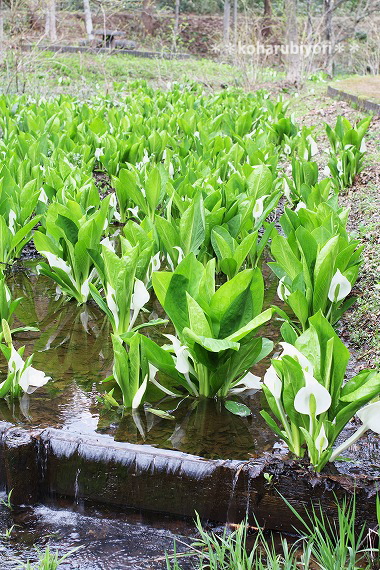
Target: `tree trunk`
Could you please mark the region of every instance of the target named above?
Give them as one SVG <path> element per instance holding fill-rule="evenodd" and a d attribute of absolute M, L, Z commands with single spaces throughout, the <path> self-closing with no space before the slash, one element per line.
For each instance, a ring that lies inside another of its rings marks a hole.
<path fill-rule="evenodd" d="M 234 0 L 233 8 L 234 28 L 234 41 L 235 53 L 236 51 L 238 40 L 238 0 Z"/>
<path fill-rule="evenodd" d="M 94 38 L 93 31 L 93 25 L 91 11 L 90 5 L 90 1 L 88 0 L 83 0 L 84 12 L 85 22 L 86 32 L 89 40 L 93 39 Z"/>
<path fill-rule="evenodd" d="M 287 79 L 293 83 L 298 84 L 300 80 L 301 64 L 299 50 L 298 25 L 297 24 L 297 0 L 285 0 L 286 31 L 286 43 L 287 53 L 286 55 Z"/>
<path fill-rule="evenodd" d="M 179 30 L 179 24 L 180 4 L 180 0 L 175 0 L 175 18 L 174 22 L 173 41 L 173 45 L 174 51 L 177 51 L 177 42 Z"/>
<path fill-rule="evenodd" d="M 328 74 L 332 77 L 334 72 L 333 65 L 333 52 L 334 48 L 333 25 L 333 20 L 334 0 L 324 0 L 324 40 L 331 47 L 327 51 L 327 55 L 325 63 L 326 70 Z"/>
<path fill-rule="evenodd" d="M 50 37 L 50 23 L 51 25 L 50 18 L 50 0 L 46 0 L 45 11 L 45 33 L 46 37 Z"/>
<path fill-rule="evenodd" d="M 307 0 L 307 38 L 309 43 L 311 43 L 311 41 L 313 33 L 312 11 L 312 0 Z"/>
<path fill-rule="evenodd" d="M 271 28 L 272 24 L 271 20 L 272 16 L 272 0 L 264 0 L 264 15 L 262 23 L 262 27 L 261 34 L 262 32 L 262 37 L 265 38 L 269 37 L 271 33 Z"/>
<path fill-rule="evenodd" d="M 153 0 L 143 0 L 143 5 L 142 20 L 145 31 L 148 35 L 152 35 L 154 30 L 153 6 Z"/>
<path fill-rule="evenodd" d="M 5 54 L 4 37 L 4 21 L 2 13 L 2 7 L 1 5 L 0 20 L 0 63 L 3 63 Z"/>
<path fill-rule="evenodd" d="M 230 40 L 230 19 L 231 5 L 230 0 L 225 0 L 224 3 L 223 27 L 223 42 L 226 47 L 229 44 Z"/>
<path fill-rule="evenodd" d="M 35 0 L 29 2 L 27 13 L 28 24 L 31 30 L 32 29 L 38 29 L 38 2 Z"/>
<path fill-rule="evenodd" d="M 45 30 L 45 34 L 49 37 L 50 41 L 54 42 L 57 40 L 56 23 L 56 0 L 47 0 L 46 5 L 46 17 Z"/>

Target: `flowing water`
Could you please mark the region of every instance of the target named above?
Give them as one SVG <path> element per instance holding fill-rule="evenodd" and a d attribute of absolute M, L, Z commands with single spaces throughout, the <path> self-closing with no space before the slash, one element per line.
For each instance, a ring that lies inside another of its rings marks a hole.
<path fill-rule="evenodd" d="M 48 544 L 51 552 L 58 551 L 60 557 L 78 547 L 81 547 L 63 562 L 60 568 L 65 569 L 98 570 L 162 570 L 166 569 L 165 552 L 172 555 L 174 542 L 178 552 L 189 551 L 187 545 L 195 534 L 194 526 L 181 520 L 142 514 L 109 512 L 80 504 L 74 505 L 56 500 L 53 505 L 20 508 L 11 511 L 4 506 L 0 506 L 0 570 L 19 570 L 29 559 L 34 565 L 38 559 L 38 551 L 43 552 Z M 191 568 L 189 559 L 185 559 L 182 565 L 184 569 Z M 13 526 L 9 539 L 4 535 Z M 6 495 L 0 495 L 3 500 Z"/>

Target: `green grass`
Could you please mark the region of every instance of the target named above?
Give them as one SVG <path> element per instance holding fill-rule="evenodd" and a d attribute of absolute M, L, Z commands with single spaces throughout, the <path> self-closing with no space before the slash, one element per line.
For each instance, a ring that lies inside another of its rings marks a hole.
<path fill-rule="evenodd" d="M 84 547 L 80 546 L 71 550 L 64 555 L 60 557 L 58 551 L 52 552 L 48 545 L 45 550 L 41 551 L 37 550 L 39 561 L 34 565 L 28 561 L 26 564 L 21 564 L 20 570 L 57 570 L 66 559 L 80 549 Z"/>
<path fill-rule="evenodd" d="M 283 73 L 269 68 L 245 68 L 217 62 L 207 59 L 190 58 L 183 60 L 149 59 L 120 54 L 115 55 L 82 53 L 70 54 L 36 51 L 21 53 L 8 51 L 5 64 L 0 71 L 0 93 L 26 92 L 32 95 L 58 95 L 62 93 L 74 95 L 81 98 L 89 97 L 97 92 L 113 94 L 114 90 L 114 82 L 119 83 L 137 80 L 147 80 L 152 87 L 165 87 L 174 82 L 198 82 L 204 84 L 205 88 L 219 90 L 228 86 L 250 89 L 262 82 L 273 83 L 283 78 Z"/>
<path fill-rule="evenodd" d="M 350 504 L 344 500 L 340 506 L 337 502 L 336 522 L 332 523 L 325 517 L 322 507 L 314 509 L 302 518 L 290 504 L 286 503 L 299 522 L 299 528 L 304 529 L 297 533 L 299 537 L 291 542 L 283 537 L 277 543 L 259 528 L 253 541 L 249 538 L 250 528 L 243 521 L 232 534 L 225 531 L 222 536 L 204 530 L 198 517 L 196 523 L 199 539 L 192 544 L 190 551 L 186 554 L 167 556 L 167 570 L 181 570 L 181 557 L 192 556 L 194 570 L 296 570 L 300 569 L 339 570 L 356 570 L 360 569 L 371 570 L 378 559 L 378 549 L 367 547 L 364 525 L 359 531 L 356 527 L 356 510 L 355 499 Z M 377 535 L 377 530 L 371 532 Z"/>
<path fill-rule="evenodd" d="M 14 92 L 23 90 L 33 95 L 38 93 L 46 96 L 63 93 L 67 93 L 82 97 L 87 97 L 99 91 L 112 93 L 114 89 L 113 83 L 127 82 L 143 78 L 156 87 L 164 87 L 170 82 L 181 82 L 194 81 L 204 83 L 205 87 L 220 89 L 223 85 L 244 86 L 245 74 L 238 68 L 204 59 L 172 60 L 140 58 L 121 54 L 117 55 L 80 53 L 76 54 L 61 54 L 49 52 L 34 52 L 31 57 L 29 53 L 22 54 L 20 60 L 8 54 L 8 64 L 0 75 L 3 92 Z"/>

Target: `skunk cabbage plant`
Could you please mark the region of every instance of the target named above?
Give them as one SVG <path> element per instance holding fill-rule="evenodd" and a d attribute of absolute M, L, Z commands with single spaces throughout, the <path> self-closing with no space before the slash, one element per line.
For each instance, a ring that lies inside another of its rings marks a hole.
<path fill-rule="evenodd" d="M 167 315 L 175 328 L 176 336 L 168 337 L 172 344 L 167 347 L 172 354 L 176 369 L 182 376 L 182 384 L 193 396 L 212 397 L 216 396 L 225 397 L 231 389 L 240 384 L 251 367 L 272 351 L 273 342 L 256 335 L 259 328 L 271 319 L 273 312 L 272 308 L 262 312 L 264 284 L 260 269 L 248 269 L 241 272 L 218 288 L 215 284 L 215 260 L 211 260 L 205 267 L 195 258 L 194 254 L 188 254 L 173 272 L 155 272 L 152 279 L 154 290 Z M 153 364 L 159 368 L 159 361 Z"/>
<path fill-rule="evenodd" d="M 107 225 L 107 219 L 110 197 L 106 197 L 102 202 L 100 208 L 90 215 L 84 215 L 79 204 L 70 200 L 65 204 L 54 203 L 49 206 L 46 215 L 45 227 L 35 232 L 34 237 L 35 246 L 39 253 L 45 257 L 48 263 L 40 263 L 38 272 L 53 279 L 63 293 L 76 299 L 79 304 L 83 304 L 90 298 L 90 283 L 96 279 L 96 274 L 93 262 L 88 250 L 99 251 L 101 238 L 104 230 Z"/>
<path fill-rule="evenodd" d="M 2 324 L 3 336 L 6 344 L 0 344 L 0 349 L 7 360 L 8 364 L 8 369 L 7 376 L 0 384 L 0 399 L 9 396 L 13 398 L 21 396 L 23 392 L 30 394 L 40 387 L 47 383 L 50 377 L 46 376 L 43 372 L 32 367 L 33 354 L 24 361 L 23 357 L 25 346 L 17 350 L 13 346 L 10 329 L 7 323 L 3 318 Z"/>
<path fill-rule="evenodd" d="M 297 213 L 287 208 L 280 220 L 286 236 L 277 234 L 272 238 L 271 252 L 275 261 L 268 264 L 280 280 L 277 294 L 291 309 L 299 322 L 302 331 L 307 329 L 309 318 L 320 310 L 333 325 L 356 299 L 348 296 L 357 278 L 361 259 L 362 248 L 357 240 L 350 239 L 345 229 L 347 212 L 335 212 L 333 208 L 327 204 L 321 204 L 315 212 L 302 207 Z M 289 320 L 285 313 L 281 313 L 286 320 Z M 297 330 L 298 326 L 293 324 Z"/>
<path fill-rule="evenodd" d="M 380 394 L 380 373 L 372 370 L 365 370 L 345 383 L 345 375 L 349 357 L 349 352 L 325 317 L 320 312 L 309 319 L 310 327 L 296 339 L 294 345 L 283 343 L 283 351 L 279 358 L 273 360 L 271 365 L 264 377 L 263 388 L 272 416 L 265 410 L 260 413 L 268 424 L 287 444 L 290 450 L 300 458 L 307 449 L 310 460 L 318 472 L 332 457 L 336 457 L 337 453 L 332 454 L 332 446 L 345 426 L 356 413 L 363 418 L 364 427 L 360 428 L 359 435 L 371 426 L 374 412 L 369 408 L 363 408 L 374 398 Z M 338 450 L 338 455 L 345 447 L 344 443 Z"/>

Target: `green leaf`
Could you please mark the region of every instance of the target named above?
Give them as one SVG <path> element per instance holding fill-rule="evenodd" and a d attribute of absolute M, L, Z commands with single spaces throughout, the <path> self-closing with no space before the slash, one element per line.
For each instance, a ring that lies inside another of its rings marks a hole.
<path fill-rule="evenodd" d="M 235 241 L 227 230 L 221 226 L 215 226 L 211 232 L 211 243 L 219 261 L 220 261 L 226 258 L 232 258 L 234 253 L 235 245 Z"/>
<path fill-rule="evenodd" d="M 224 406 L 228 411 L 235 415 L 242 417 L 246 417 L 251 415 L 251 410 L 245 405 L 241 403 L 230 400 L 226 400 L 228 401 L 225 401 Z"/>
<path fill-rule="evenodd" d="M 186 292 L 187 306 L 189 317 L 190 327 L 193 332 L 198 335 L 206 337 L 212 337 L 212 332 L 209 324 L 204 312 L 198 303 Z"/>
<path fill-rule="evenodd" d="M 34 217 L 15 233 L 15 234 L 12 238 L 10 244 L 10 248 L 11 250 L 17 247 L 20 243 L 29 233 L 33 228 L 40 220 L 42 216 L 40 215 Z M 1 234 L 0 235 L 0 244 L 2 239 Z"/>
<path fill-rule="evenodd" d="M 230 335 L 225 339 L 231 340 L 236 342 L 240 340 L 248 334 L 252 332 L 257 329 L 270 320 L 274 312 L 274 308 L 268 308 L 246 324 L 245 326 L 239 329 Z"/>
<path fill-rule="evenodd" d="M 253 171 L 247 180 L 247 184 L 250 196 L 253 196 L 256 200 L 266 194 L 269 195 L 272 189 L 272 184 L 273 178 L 271 170 L 265 165 L 259 165 L 253 167 Z"/>
<path fill-rule="evenodd" d="M 272 239 L 271 252 L 276 261 L 285 271 L 292 281 L 301 273 L 303 269 L 301 261 L 296 257 L 287 240 L 284 236 L 275 235 Z"/>
<path fill-rule="evenodd" d="M 75 245 L 78 240 L 78 228 L 75 222 L 71 219 L 64 215 L 58 214 L 56 221 L 57 226 L 63 229 L 68 240 L 74 245 Z"/>
<path fill-rule="evenodd" d="M 146 410 L 146 411 L 155 415 L 161 418 L 170 420 L 174 420 L 176 419 L 175 416 L 174 416 L 170 414 L 166 411 L 158 409 L 155 409 L 151 407 L 147 407 Z"/>
<path fill-rule="evenodd" d="M 280 329 L 281 335 L 284 341 L 294 345 L 298 337 L 297 333 L 290 323 L 286 321 L 282 325 Z"/>
<path fill-rule="evenodd" d="M 156 167 L 151 170 L 145 185 L 146 197 L 148 203 L 150 208 L 151 212 L 154 212 L 157 207 L 159 203 L 160 196 L 161 190 L 161 176 L 158 168 Z"/>
<path fill-rule="evenodd" d="M 284 434 L 273 419 L 268 413 L 267 411 L 263 410 L 259 412 L 261 413 L 260 414 L 271 429 L 276 434 L 282 439 L 288 443 L 287 439 Z"/>
<path fill-rule="evenodd" d="M 220 270 L 230 279 L 236 274 L 238 267 L 236 261 L 232 258 L 224 258 L 220 263 Z"/>
<path fill-rule="evenodd" d="M 156 215 L 154 221 L 158 236 L 163 248 L 170 256 L 174 262 L 178 256 L 178 251 L 173 249 L 175 245 L 176 246 L 181 246 L 180 236 L 174 221 L 170 222 L 164 218 L 160 216 Z"/>
<path fill-rule="evenodd" d="M 212 297 L 210 305 L 210 311 L 213 322 L 213 327 L 216 334 L 220 339 L 230 335 L 243 326 L 251 319 L 254 312 L 252 294 L 250 286 L 254 275 L 254 270 L 248 269 L 239 273 L 229 281 L 221 286 Z"/>
<path fill-rule="evenodd" d="M 380 394 L 380 373 L 372 370 L 364 370 L 347 382 L 347 384 L 342 388 L 340 400 L 344 402 L 353 402 L 361 400 L 364 398 L 370 400 L 376 395 Z"/>
<path fill-rule="evenodd" d="M 181 242 L 183 245 L 184 254 L 194 253 L 196 255 L 204 241 L 205 237 L 205 231 L 206 227 L 205 222 L 205 216 L 203 202 L 201 194 L 199 193 L 188 208 L 184 212 L 180 220 L 180 232 Z"/>
<path fill-rule="evenodd" d="M 309 309 L 307 301 L 305 297 L 301 292 L 302 291 L 297 290 L 292 293 L 287 297 L 286 301 L 289 306 L 292 310 L 300 322 L 303 328 L 304 328 L 307 322 L 309 315 Z"/>
<path fill-rule="evenodd" d="M 183 333 L 184 338 L 190 343 L 193 344 L 194 342 L 198 344 L 204 348 L 208 351 L 216 353 L 231 349 L 237 351 L 240 347 L 239 343 L 231 341 L 227 339 L 222 339 L 208 338 L 201 335 L 195 334 L 192 330 L 188 328 L 184 328 Z"/>

